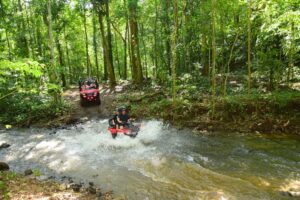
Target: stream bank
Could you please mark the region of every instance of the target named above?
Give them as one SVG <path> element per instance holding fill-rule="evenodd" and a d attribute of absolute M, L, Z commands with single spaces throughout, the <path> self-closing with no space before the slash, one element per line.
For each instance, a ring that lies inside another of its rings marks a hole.
<path fill-rule="evenodd" d="M 300 134 L 300 92 L 295 91 L 289 92 L 280 92 L 272 94 L 261 95 L 255 94 L 250 96 L 246 95 L 239 95 L 216 98 L 215 109 L 215 113 L 213 117 L 211 111 L 211 99 L 207 96 L 198 96 L 196 99 L 192 98 L 178 98 L 174 105 L 171 96 L 163 89 L 145 88 L 142 92 L 134 89 L 129 89 L 124 92 L 116 94 L 113 99 L 112 109 L 119 105 L 126 105 L 130 108 L 132 117 L 146 119 L 160 119 L 171 124 L 179 129 L 184 128 L 189 128 L 199 133 L 218 132 L 262 133 L 273 134 Z"/>
<path fill-rule="evenodd" d="M 92 199 L 107 200 L 112 200 L 111 194 L 110 192 L 104 193 L 101 192 L 101 189 L 94 187 L 92 183 L 89 187 L 84 187 L 79 184 L 73 183 L 70 179 L 69 183 L 59 183 L 50 178 L 43 180 L 40 179 L 37 171 L 33 172 L 29 169 L 22 174 L 17 173 L 10 171 L 4 171 L 0 172 L 0 199 L 7 200 L 11 199 L 16 200 L 38 199 L 53 200 L 88 200 Z"/>

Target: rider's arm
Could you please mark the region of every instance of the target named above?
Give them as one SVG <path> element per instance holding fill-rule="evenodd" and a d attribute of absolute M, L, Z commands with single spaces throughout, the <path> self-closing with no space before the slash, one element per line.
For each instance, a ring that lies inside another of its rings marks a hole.
<path fill-rule="evenodd" d="M 119 117 L 118 115 L 117 117 L 117 121 L 120 123 L 122 123 L 122 122 Z"/>

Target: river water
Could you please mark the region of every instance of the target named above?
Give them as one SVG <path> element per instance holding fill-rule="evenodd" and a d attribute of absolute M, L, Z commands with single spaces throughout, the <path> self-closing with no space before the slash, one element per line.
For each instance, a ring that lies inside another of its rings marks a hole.
<path fill-rule="evenodd" d="M 114 140 L 107 131 L 107 120 L 92 120 L 87 122 L 59 130 L 33 129 L 11 130 L 0 134 L 0 144 L 5 141 L 13 146 L 7 149 L 0 150 L 0 160 L 9 163 L 12 169 L 21 172 L 28 168 L 39 169 L 44 176 L 54 176 L 59 179 L 64 176 L 70 176 L 76 181 L 86 182 L 91 181 L 100 186 L 105 190 L 113 189 L 116 197 L 122 197 L 126 199 L 140 200 L 165 199 L 218 199 L 222 200 L 229 199 L 287 199 L 292 198 L 284 195 L 279 191 L 288 185 L 300 182 L 300 138 L 289 136 L 271 136 L 256 134 L 224 134 L 196 135 L 187 130 L 177 130 L 158 121 L 152 121 L 144 122 L 140 134 L 134 139 L 125 136 L 121 136 Z"/>

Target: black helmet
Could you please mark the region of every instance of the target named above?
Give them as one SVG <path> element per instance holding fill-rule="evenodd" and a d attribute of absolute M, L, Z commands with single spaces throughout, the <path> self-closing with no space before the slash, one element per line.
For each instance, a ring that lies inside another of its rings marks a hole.
<path fill-rule="evenodd" d="M 117 110 L 117 112 L 121 112 L 126 109 L 123 107 L 119 107 L 115 110 Z"/>

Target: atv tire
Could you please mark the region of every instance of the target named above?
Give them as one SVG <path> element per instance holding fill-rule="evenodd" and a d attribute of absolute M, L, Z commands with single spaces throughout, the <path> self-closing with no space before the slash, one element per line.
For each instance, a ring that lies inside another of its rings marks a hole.
<path fill-rule="evenodd" d="M 87 104 L 85 100 L 81 97 L 80 100 L 80 105 L 83 107 L 85 107 Z"/>
<path fill-rule="evenodd" d="M 97 105 L 101 105 L 101 101 L 99 95 L 96 99 L 95 104 Z"/>

